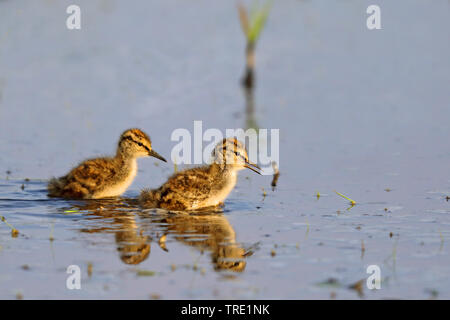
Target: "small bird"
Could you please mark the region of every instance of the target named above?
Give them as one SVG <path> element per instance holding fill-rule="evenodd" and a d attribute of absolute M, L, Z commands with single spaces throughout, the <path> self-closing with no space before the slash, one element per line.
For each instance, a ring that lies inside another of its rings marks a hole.
<path fill-rule="evenodd" d="M 121 195 L 131 184 L 137 172 L 137 158 L 141 157 L 152 156 L 161 160 L 167 162 L 165 159 L 152 149 L 151 141 L 147 134 L 139 129 L 134 128 L 125 131 L 120 137 L 118 144 L 116 155 L 113 157 L 105 157 L 86 160 L 73 169 L 65 176 L 58 178 L 52 178 L 48 184 L 48 195 L 51 197 L 57 197 L 77 199 L 95 199 L 113 197 Z"/>
<path fill-rule="evenodd" d="M 210 165 L 190 169 L 182 171 L 171 176 L 160 188 L 153 190 L 143 190 L 140 195 L 138 200 L 141 206 L 152 208 L 160 208 L 179 211 L 194 210 L 209 207 L 216 207 L 223 203 L 236 184 L 238 171 L 247 168 L 259 174 L 261 169 L 255 164 L 249 162 L 247 153 L 242 143 L 235 138 L 228 138 L 218 143 L 212 153 L 213 160 Z"/>

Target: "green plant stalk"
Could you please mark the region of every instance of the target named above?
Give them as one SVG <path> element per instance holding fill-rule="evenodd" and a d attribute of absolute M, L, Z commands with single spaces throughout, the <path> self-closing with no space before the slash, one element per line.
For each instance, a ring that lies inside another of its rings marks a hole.
<path fill-rule="evenodd" d="M 11 228 L 13 234 L 16 233 L 18 233 L 18 230 L 11 225 L 11 224 L 7 222 L 6 218 L 4 216 L 0 215 L 0 217 L 1 221 L 5 223 L 7 226 Z"/>
<path fill-rule="evenodd" d="M 340 193 L 336 191 L 335 192 L 335 193 L 344 198 L 348 200 L 348 202 L 349 200 L 351 204 L 354 205 L 357 203 L 353 200 Z"/>

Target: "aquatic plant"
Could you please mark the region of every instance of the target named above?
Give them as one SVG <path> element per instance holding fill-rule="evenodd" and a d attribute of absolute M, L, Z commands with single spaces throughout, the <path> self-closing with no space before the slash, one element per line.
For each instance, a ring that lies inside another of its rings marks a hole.
<path fill-rule="evenodd" d="M 271 7 L 271 0 L 264 5 L 261 6 L 255 2 L 250 10 L 250 14 L 249 16 L 248 11 L 240 2 L 238 5 L 239 18 L 243 32 L 246 38 L 246 68 L 245 75 L 242 81 L 243 86 L 247 88 L 253 88 L 254 84 L 255 55 L 255 47 L 267 20 Z"/>
<path fill-rule="evenodd" d="M 16 238 L 19 233 L 19 231 L 12 226 L 12 225 L 7 222 L 5 217 L 1 215 L 0 216 L 0 220 L 5 223 L 5 224 L 11 228 L 11 236 Z"/>
<path fill-rule="evenodd" d="M 336 191 L 335 192 L 335 193 L 349 201 L 351 202 L 349 203 L 353 206 L 357 203 L 353 200 L 340 193 Z"/>

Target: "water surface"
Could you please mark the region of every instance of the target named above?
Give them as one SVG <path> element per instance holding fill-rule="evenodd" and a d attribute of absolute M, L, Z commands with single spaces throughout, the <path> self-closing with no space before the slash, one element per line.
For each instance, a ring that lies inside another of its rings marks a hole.
<path fill-rule="evenodd" d="M 138 208 L 126 200 L 136 197 L 142 188 L 159 186 L 173 171 L 173 164 L 158 163 L 153 159 L 140 159 L 138 176 L 123 198 L 113 201 L 71 201 L 46 198 L 46 180 L 61 175 L 84 158 L 113 153 L 120 133 L 128 127 L 140 127 L 151 135 L 155 150 L 168 159 L 174 143 L 169 138 L 175 128 L 193 129 L 193 120 L 203 120 L 203 128 L 234 128 L 246 126 L 245 97 L 238 83 L 244 69 L 244 43 L 234 2 L 187 1 L 78 1 L 82 9 L 82 30 L 70 31 L 65 28 L 66 10 L 71 1 L 4 1 L 0 1 L 0 214 L 21 233 L 14 238 L 5 223 L 0 224 L 0 298 L 51 299 L 97 298 L 268 299 L 313 299 L 450 298 L 449 268 L 450 214 L 450 142 L 449 137 L 450 5 L 448 1 L 377 1 L 382 9 L 382 30 L 368 31 L 365 23 L 368 1 L 276 1 L 257 48 L 257 85 L 254 95 L 255 120 L 261 128 L 280 128 L 280 179 L 275 191 L 270 188 L 271 177 L 241 171 L 237 187 L 226 200 L 224 212 L 207 215 L 171 215 Z M 364 285 L 362 293 L 348 287 L 367 278 L 366 267 L 373 264 L 381 266 L 382 289 L 370 291 Z M 67 267 L 75 263 L 82 269 L 82 290 L 66 289 Z M 358 204 L 352 207 L 333 190 L 353 198 Z"/>

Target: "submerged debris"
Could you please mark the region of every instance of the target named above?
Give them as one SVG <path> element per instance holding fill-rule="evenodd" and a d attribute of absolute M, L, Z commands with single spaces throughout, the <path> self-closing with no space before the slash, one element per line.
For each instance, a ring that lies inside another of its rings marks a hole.
<path fill-rule="evenodd" d="M 273 179 L 271 183 L 272 189 L 273 191 L 277 185 L 278 177 L 279 179 L 280 174 L 277 163 L 274 160 L 272 163 L 273 172 L 274 170 Z"/>
<path fill-rule="evenodd" d="M 89 261 L 87 268 L 88 277 L 91 277 L 93 272 L 93 264 L 90 262 Z"/>
<path fill-rule="evenodd" d="M 360 298 L 364 296 L 363 290 L 364 286 L 365 279 L 362 279 L 347 287 L 350 288 L 348 289 L 355 290 Z"/>
<path fill-rule="evenodd" d="M 342 287 L 342 285 L 338 279 L 330 277 L 326 280 L 322 282 L 316 283 L 316 286 L 321 287 L 329 287 L 338 288 Z"/>
<path fill-rule="evenodd" d="M 54 224 L 52 223 L 50 231 L 49 240 L 51 242 L 55 241 L 54 240 L 53 232 L 54 230 Z"/>
<path fill-rule="evenodd" d="M 365 250 L 365 246 L 363 238 L 361 241 L 361 260 L 364 256 Z"/>
<path fill-rule="evenodd" d="M 152 276 L 156 275 L 156 272 L 155 271 L 147 270 L 138 270 L 136 274 L 138 275 L 136 276 Z"/>
<path fill-rule="evenodd" d="M 429 299 L 432 300 L 436 299 L 437 298 L 439 294 L 438 290 L 434 289 L 427 289 L 424 291 L 430 295 Z"/>

